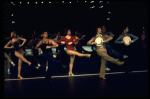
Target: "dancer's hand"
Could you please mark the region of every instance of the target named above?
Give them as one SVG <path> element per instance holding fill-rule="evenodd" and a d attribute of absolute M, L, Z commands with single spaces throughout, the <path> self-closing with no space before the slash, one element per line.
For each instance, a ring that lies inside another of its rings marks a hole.
<path fill-rule="evenodd" d="M 121 41 L 121 43 L 124 43 L 124 41 Z"/>
<path fill-rule="evenodd" d="M 69 42 L 68 45 L 71 45 L 72 43 L 73 42 Z"/>
<path fill-rule="evenodd" d="M 131 40 L 130 43 L 133 43 L 135 41 Z"/>
<path fill-rule="evenodd" d="M 47 49 L 51 48 L 51 46 L 46 46 L 46 50 Z"/>
<path fill-rule="evenodd" d="M 96 45 L 96 42 L 93 42 L 92 45 Z"/>
<path fill-rule="evenodd" d="M 65 41 L 61 41 L 62 44 L 65 44 Z"/>
<path fill-rule="evenodd" d="M 19 47 L 22 47 L 24 45 L 19 45 Z"/>
<path fill-rule="evenodd" d="M 11 48 L 14 48 L 14 46 L 11 46 Z"/>

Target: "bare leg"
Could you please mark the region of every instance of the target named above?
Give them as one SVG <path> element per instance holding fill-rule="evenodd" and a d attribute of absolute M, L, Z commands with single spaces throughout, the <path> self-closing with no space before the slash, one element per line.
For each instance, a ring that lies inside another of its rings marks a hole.
<path fill-rule="evenodd" d="M 67 54 L 70 55 L 76 55 L 80 57 L 89 57 L 90 59 L 91 54 L 84 54 L 74 51 L 70 50 L 67 50 Z"/>
<path fill-rule="evenodd" d="M 8 59 L 8 66 L 7 64 L 9 70 L 10 68 L 10 61 Z M 11 56 L 11 52 L 7 55 L 9 55 L 10 58 Z M 12 61 L 11 60 L 11 62 L 12 62 Z"/>
<path fill-rule="evenodd" d="M 17 77 L 20 79 L 22 79 L 24 78 L 20 75 L 21 71 L 22 60 L 19 58 L 18 59 L 18 73 Z"/>
<path fill-rule="evenodd" d="M 105 76 L 105 70 L 106 60 L 105 59 L 101 57 L 101 64 L 100 71 L 99 78 L 106 79 Z"/>
<path fill-rule="evenodd" d="M 9 62 L 12 62 L 11 58 L 10 58 L 6 52 L 4 52 L 4 56 L 8 59 Z"/>
<path fill-rule="evenodd" d="M 72 74 L 73 65 L 75 57 L 75 55 L 70 55 L 70 59 L 69 70 L 69 74 L 68 72 L 69 76 L 71 75 L 74 76 L 73 72 Z"/>
<path fill-rule="evenodd" d="M 23 55 L 16 51 L 15 52 L 15 56 L 16 56 L 21 59 L 21 60 L 25 62 L 29 65 L 31 65 L 31 62 L 29 61 L 25 58 L 24 57 Z"/>

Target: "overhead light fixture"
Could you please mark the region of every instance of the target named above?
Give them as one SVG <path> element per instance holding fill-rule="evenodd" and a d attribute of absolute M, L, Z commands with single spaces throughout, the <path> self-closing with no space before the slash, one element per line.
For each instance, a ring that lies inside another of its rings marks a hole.
<path fill-rule="evenodd" d="M 64 3 L 64 1 L 61 2 Z"/>
<path fill-rule="evenodd" d="M 110 20 L 110 18 L 107 18 L 107 20 Z"/>
<path fill-rule="evenodd" d="M 99 3 L 102 3 L 104 1 L 99 1 Z"/>
<path fill-rule="evenodd" d="M 12 23 L 15 23 L 15 21 L 12 21 Z"/>
<path fill-rule="evenodd" d="M 26 3 L 29 4 L 29 2 Z"/>
<path fill-rule="evenodd" d="M 99 8 L 103 8 L 103 4 L 102 6 L 98 7 Z"/>
<path fill-rule="evenodd" d="M 106 2 L 107 5 L 109 2 Z"/>
<path fill-rule="evenodd" d="M 21 1 L 20 4 L 22 3 Z"/>
<path fill-rule="evenodd" d="M 43 0 L 41 3 L 43 4 Z"/>
<path fill-rule="evenodd" d="M 13 4 L 13 2 L 10 3 Z"/>
<path fill-rule="evenodd" d="M 85 2 L 87 2 L 86 0 Z"/>
<path fill-rule="evenodd" d="M 70 1 L 70 3 L 71 3 L 71 2 Z"/>
<path fill-rule="evenodd" d="M 10 16 L 13 16 L 13 12 L 12 15 Z"/>
<path fill-rule="evenodd" d="M 113 12 L 108 12 L 108 14 L 111 14 Z"/>
<path fill-rule="evenodd" d="M 34 3 L 37 4 L 37 2 Z"/>
<path fill-rule="evenodd" d="M 95 2 L 93 1 L 89 2 L 91 3 Z"/>
<path fill-rule="evenodd" d="M 77 2 L 78 2 L 78 1 L 77 0 Z"/>
<path fill-rule="evenodd" d="M 49 3 L 51 3 L 50 1 Z"/>

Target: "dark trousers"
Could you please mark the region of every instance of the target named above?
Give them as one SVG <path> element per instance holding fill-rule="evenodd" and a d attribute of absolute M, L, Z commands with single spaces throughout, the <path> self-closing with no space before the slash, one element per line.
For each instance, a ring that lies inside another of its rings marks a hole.
<path fill-rule="evenodd" d="M 47 80 L 51 80 L 52 72 L 53 67 L 56 65 L 61 65 L 62 63 L 62 62 L 53 58 L 53 54 L 50 52 L 46 52 L 48 53 L 43 53 L 43 58 L 44 60 L 48 60 L 48 69 L 46 73 L 45 78 Z"/>
<path fill-rule="evenodd" d="M 123 59 L 123 55 L 117 52 L 111 48 L 109 44 L 104 45 L 106 46 L 108 56 L 109 55 L 113 55 L 122 59 Z M 107 68 L 108 62 L 107 60 L 106 62 L 106 67 L 104 68 Z"/>

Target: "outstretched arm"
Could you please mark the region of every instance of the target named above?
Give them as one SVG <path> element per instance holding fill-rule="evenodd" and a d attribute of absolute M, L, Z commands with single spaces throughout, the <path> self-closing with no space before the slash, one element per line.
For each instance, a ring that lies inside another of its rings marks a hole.
<path fill-rule="evenodd" d="M 24 44 L 27 40 L 24 38 L 18 37 L 19 40 L 23 40 L 22 44 L 19 46 L 23 46 Z"/>
<path fill-rule="evenodd" d="M 134 42 L 138 40 L 138 37 L 134 35 L 130 34 L 128 34 L 128 35 L 134 39 L 132 41 Z"/>
<path fill-rule="evenodd" d="M 3 47 L 9 49 L 13 48 L 13 46 L 9 47 L 8 46 L 10 43 L 11 45 L 11 40 Z"/>
<path fill-rule="evenodd" d="M 105 38 L 108 38 L 102 42 L 105 43 L 113 39 L 114 38 L 108 35 L 105 35 Z"/>
<path fill-rule="evenodd" d="M 42 49 L 38 47 L 42 44 L 42 40 L 36 45 L 35 49 L 42 51 Z"/>
<path fill-rule="evenodd" d="M 122 42 L 123 38 L 121 34 L 115 41 L 115 43 L 119 44 L 124 43 Z"/>
<path fill-rule="evenodd" d="M 46 49 L 58 47 L 58 44 L 53 41 L 54 40 L 49 40 L 49 44 L 50 43 L 54 46 L 46 46 Z"/>
<path fill-rule="evenodd" d="M 95 38 L 95 37 L 91 38 L 87 43 L 87 45 L 92 45 L 97 43 L 94 42 Z"/>

